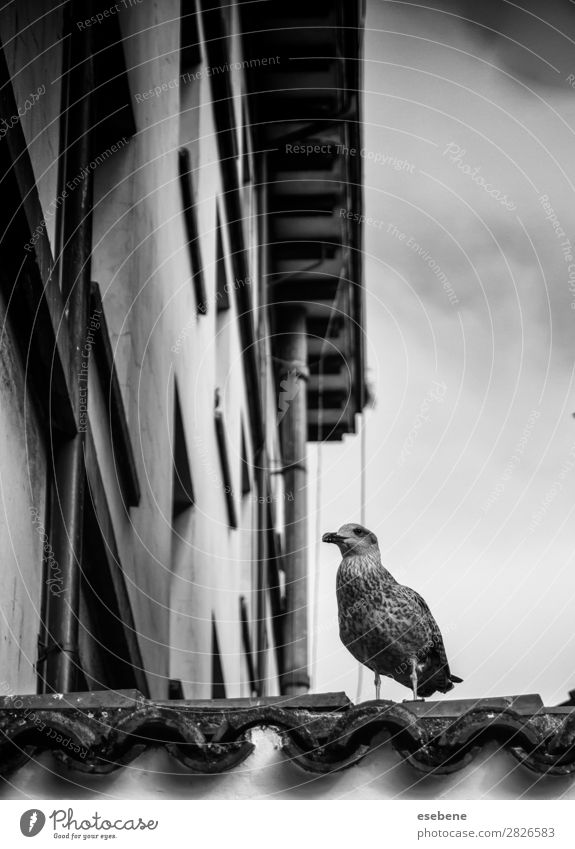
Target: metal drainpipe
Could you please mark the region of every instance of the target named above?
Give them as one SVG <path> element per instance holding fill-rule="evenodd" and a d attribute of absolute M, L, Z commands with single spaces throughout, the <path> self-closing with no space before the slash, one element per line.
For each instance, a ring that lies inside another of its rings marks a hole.
<path fill-rule="evenodd" d="M 55 475 L 51 527 L 51 544 L 62 579 L 62 593 L 48 595 L 47 609 L 45 686 L 48 691 L 67 692 L 77 689 L 78 649 L 78 631 L 85 476 L 84 452 L 85 424 L 80 420 L 80 430 L 73 438 L 53 447 Z M 92 236 L 91 219 L 93 186 L 92 173 L 89 167 L 82 182 L 68 192 L 63 208 L 62 247 L 60 270 L 63 297 L 68 307 L 67 325 L 71 354 L 71 384 L 75 409 L 79 413 L 82 387 L 82 406 L 87 405 L 87 376 L 82 379 L 84 348 L 88 323 Z M 72 1 L 67 8 L 69 40 L 65 78 L 67 87 L 65 121 L 65 144 L 64 184 L 82 174 L 91 161 L 91 105 L 94 82 L 91 27 L 80 32 L 74 22 L 90 17 L 92 3 Z"/>
<path fill-rule="evenodd" d="M 266 425 L 267 361 L 265 348 L 267 332 L 265 319 L 267 307 L 267 256 L 268 252 L 267 207 L 267 165 L 266 154 L 262 154 L 260 164 L 261 171 L 259 196 L 261 209 L 260 276 L 258 283 L 258 320 L 256 324 L 257 342 L 260 376 L 260 393 L 263 400 L 263 443 L 255 453 L 254 460 L 256 471 L 256 491 L 258 496 L 257 513 L 257 598 L 256 606 L 257 686 L 258 697 L 266 694 L 267 668 L 266 598 L 268 574 L 267 564 L 268 558 L 268 518 L 266 501 L 268 478 L 266 439 Z"/>
<path fill-rule="evenodd" d="M 279 392 L 280 426 L 285 497 L 284 506 L 285 531 L 286 607 L 284 626 L 284 669 L 281 681 L 283 694 L 296 695 L 308 692 L 310 684 L 308 670 L 308 586 L 307 563 L 307 476 L 306 456 L 307 436 L 307 384 L 308 378 L 306 324 L 306 311 L 303 307 L 284 305 L 280 311 L 277 332 L 280 388 Z"/>
<path fill-rule="evenodd" d="M 266 485 L 264 463 L 264 450 L 254 459 L 257 465 L 256 480 L 256 490 L 258 494 L 257 517 L 257 601 L 256 605 L 257 635 L 257 696 L 266 696 L 267 660 L 266 603 L 267 565 L 267 518 Z"/>

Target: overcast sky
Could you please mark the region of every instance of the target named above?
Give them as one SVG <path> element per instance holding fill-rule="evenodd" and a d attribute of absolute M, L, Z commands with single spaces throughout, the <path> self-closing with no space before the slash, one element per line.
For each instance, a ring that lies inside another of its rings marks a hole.
<path fill-rule="evenodd" d="M 378 534 L 384 561 L 396 578 L 425 596 L 444 634 L 452 671 L 466 680 L 449 697 L 540 693 L 547 704 L 559 703 L 575 685 L 575 398 L 573 379 L 575 340 L 575 97 L 573 36 L 560 16 L 569 3 L 545 3 L 546 22 L 519 10 L 500 20 L 484 15 L 481 27 L 452 15 L 454 5 L 435 3 L 436 12 L 404 2 L 369 1 L 365 41 L 364 120 L 365 211 L 375 222 L 365 226 L 366 344 L 378 405 L 367 416 L 367 526 Z M 334 546 L 316 545 L 316 523 L 323 533 L 360 517 L 360 439 L 356 436 L 321 448 L 321 516 L 315 498 L 317 450 L 310 449 L 311 555 L 319 570 L 315 691 L 344 690 L 355 699 L 358 667 L 338 639 L 335 582 L 339 553 Z M 408 699 L 409 691 L 385 679 L 382 697 Z M 373 698 L 372 673 L 364 671 L 362 698 Z"/>

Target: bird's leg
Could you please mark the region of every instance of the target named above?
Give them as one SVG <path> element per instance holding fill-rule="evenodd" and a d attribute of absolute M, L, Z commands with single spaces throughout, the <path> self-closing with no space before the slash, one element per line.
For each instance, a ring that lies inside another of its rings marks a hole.
<path fill-rule="evenodd" d="M 376 693 L 376 700 L 380 700 L 380 689 L 381 685 L 380 676 L 378 672 L 376 670 L 375 674 L 375 678 L 374 681 Z"/>
<path fill-rule="evenodd" d="M 416 701 L 418 700 L 417 689 L 418 684 L 417 673 L 417 658 L 411 657 L 411 663 L 412 669 L 410 677 L 412 685 L 413 695 L 413 700 Z"/>

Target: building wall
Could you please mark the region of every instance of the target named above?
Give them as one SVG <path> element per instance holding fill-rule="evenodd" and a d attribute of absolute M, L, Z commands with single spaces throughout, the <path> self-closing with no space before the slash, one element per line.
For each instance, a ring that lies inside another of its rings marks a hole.
<path fill-rule="evenodd" d="M 0 573 L 0 684 L 3 693 L 36 692 L 37 644 L 40 628 L 43 579 L 43 550 L 46 543 L 47 577 L 52 592 L 59 591 L 57 565 L 50 560 L 46 532 L 47 526 L 46 505 L 47 460 L 45 441 L 33 397 L 25 380 L 27 365 L 19 354 L 15 332 L 7 315 L 5 299 L 0 296 L 0 556 L 2 566 Z M 39 195 L 46 210 L 57 193 L 57 118 L 60 107 L 60 83 L 49 70 L 61 62 L 61 14 L 58 10 L 45 17 L 50 4 L 43 2 L 32 3 L 24 1 L 11 8 L 4 8 L 0 13 L 0 29 L 7 66 L 12 76 L 16 104 L 21 113 L 21 127 L 33 157 L 34 174 Z M 55 216 L 46 215 L 46 231 L 50 240 L 54 238 Z M 9 125 L 2 125 L 4 138 L 12 129 L 14 116 L 10 116 Z M 42 55 L 38 56 L 37 43 L 45 43 L 49 49 Z"/>
<path fill-rule="evenodd" d="M 0 546 L 1 557 L 0 584 L 0 685 L 3 694 L 36 691 L 35 665 L 41 613 L 43 547 L 45 542 L 47 461 L 45 448 L 32 400 L 26 390 L 23 365 L 16 351 L 16 340 L 6 319 L 5 304 L 0 298 Z M 56 593 L 59 585 L 54 581 L 51 586 Z M 51 577 L 55 580 L 58 576 L 52 568 Z"/>
<path fill-rule="evenodd" d="M 89 420 L 152 698 L 167 698 L 168 678 L 182 679 L 186 698 L 212 696 L 212 615 L 216 620 L 228 697 L 249 695 L 246 663 L 242 651 L 239 610 L 240 594 L 246 597 L 252 624 L 255 619 L 255 531 L 257 504 L 253 467 L 251 492 L 241 494 L 242 430 L 249 462 L 254 460 L 234 293 L 237 286 L 257 287 L 257 222 L 246 221 L 251 262 L 249 280 L 233 281 L 229 255 L 225 258 L 230 287 L 230 310 L 220 314 L 216 309 L 217 210 L 222 221 L 224 254 L 229 252 L 209 79 L 204 72 L 186 88 L 180 78 L 180 2 L 137 3 L 118 12 L 136 132 L 94 169 L 92 278 L 100 288 L 141 491 L 139 506 L 124 508 L 104 396 L 90 358 Z M 44 511 L 46 460 L 31 411 L 25 428 L 24 375 L 11 353 L 10 337 L 3 337 L 2 453 L 2 488 L 11 495 L 0 529 L 0 555 L 4 564 L 0 597 L 11 600 L 5 608 L 3 651 L 13 692 L 33 692 L 36 687 L 34 671 L 41 591 L 41 538 L 30 532 L 29 502 Z M 55 248 L 55 215 L 48 214 L 57 195 L 60 88 L 50 83 L 61 78 L 61 14 L 44 3 L 28 0 L 1 13 L 0 29 L 17 99 L 45 83 L 47 91 L 22 122 L 51 244 Z M 199 136 L 187 139 L 197 169 L 194 180 L 207 309 L 198 313 L 182 205 L 178 168 L 178 150 L 191 126 Z M 173 418 L 177 384 L 196 502 L 174 521 L 172 511 Z M 218 387 L 225 424 L 238 528 L 230 529 L 214 423 L 214 399 Z M 232 72 L 237 121 L 242 117 L 242 72 Z M 243 190 L 247 209 L 258 210 L 250 187 Z M 271 391 L 266 402 L 273 419 L 276 402 Z M 240 55 L 238 34 L 232 36 L 233 56 Z M 180 112 L 197 104 L 199 119 Z M 43 22 L 25 30 L 26 22 L 39 18 Z M 269 443 L 271 455 L 277 454 L 277 440 Z M 162 93 L 142 97 L 158 85 Z"/>
<path fill-rule="evenodd" d="M 51 206 L 58 193 L 59 119 L 61 104 L 62 24 L 62 6 L 55 7 L 49 0 L 20 0 L 14 4 L 5 4 L 0 13 L 0 34 L 17 104 L 21 112 L 21 125 L 29 149 L 37 187 L 43 209 L 47 212 L 46 231 L 54 251 L 56 217 Z"/>

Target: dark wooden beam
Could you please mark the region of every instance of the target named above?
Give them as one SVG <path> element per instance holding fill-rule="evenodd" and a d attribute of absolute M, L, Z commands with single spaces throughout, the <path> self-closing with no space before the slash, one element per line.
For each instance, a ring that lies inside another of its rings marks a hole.
<path fill-rule="evenodd" d="M 233 484 L 233 480 L 231 474 L 224 421 L 222 412 L 218 408 L 215 412 L 215 421 L 216 435 L 220 459 L 226 504 L 227 508 L 229 526 L 234 529 L 238 527 L 238 523 Z"/>
<path fill-rule="evenodd" d="M 252 697 L 256 695 L 258 690 L 256 676 L 250 630 L 250 625 L 247 604 L 245 597 L 241 596 L 239 601 L 240 607 L 240 615 L 242 638 L 242 645 L 247 666 L 248 674 L 248 679 L 250 686 L 250 692 Z"/>
<path fill-rule="evenodd" d="M 177 384 L 174 383 L 174 410 L 172 443 L 173 475 L 173 485 L 172 512 L 174 518 L 195 504 L 195 498 L 183 419 Z"/>
<path fill-rule="evenodd" d="M 218 636 L 217 626 L 214 614 L 212 614 L 212 697 L 217 700 L 226 699 L 226 691 L 225 682 Z"/>
<path fill-rule="evenodd" d="M 44 423 L 69 437 L 77 431 L 77 414 L 72 400 L 70 354 L 64 306 L 57 279 L 53 274 L 54 263 L 31 162 L 21 124 L 16 121 L 0 141 L 0 190 L 2 197 L 0 208 L 0 245 L 2 264 L 0 279 L 8 311 L 8 317 L 15 329 L 22 356 L 27 365 L 27 374 Z M 0 115 L 12 124 L 11 117 L 19 114 L 3 50 L 0 43 Z"/>
<path fill-rule="evenodd" d="M 96 590 L 105 603 L 109 621 L 109 626 L 113 631 L 110 640 L 117 649 L 117 653 L 124 656 L 124 660 L 128 662 L 133 673 L 133 681 L 129 682 L 131 686 L 137 687 L 144 695 L 149 695 L 149 688 L 139 644 L 132 608 L 118 550 L 112 519 L 104 486 L 91 430 L 88 426 L 85 442 L 85 465 L 91 506 L 95 514 L 102 542 L 99 575 L 91 578 L 97 578 Z"/>
<path fill-rule="evenodd" d="M 113 14 L 107 16 L 94 28 L 94 53 L 93 128 L 91 134 L 92 153 L 95 156 L 105 151 L 121 139 L 135 134 L 136 128 L 121 31 L 118 16 Z M 108 10 L 110 6 L 108 0 L 97 0 L 95 7 L 95 12 Z"/>
<path fill-rule="evenodd" d="M 95 360 L 108 418 L 114 463 L 117 470 L 124 502 L 127 507 L 139 505 L 141 493 L 136 464 L 121 391 L 114 362 L 114 358 L 99 286 L 93 281 L 91 287 L 91 315 L 95 317 L 93 331 Z"/>
<path fill-rule="evenodd" d="M 206 315 L 208 307 L 207 298 L 200 247 L 196 205 L 191 182 L 193 178 L 190 155 L 187 148 L 181 148 L 178 152 L 179 176 L 185 224 L 192 275 L 196 299 L 196 308 L 198 313 Z"/>

